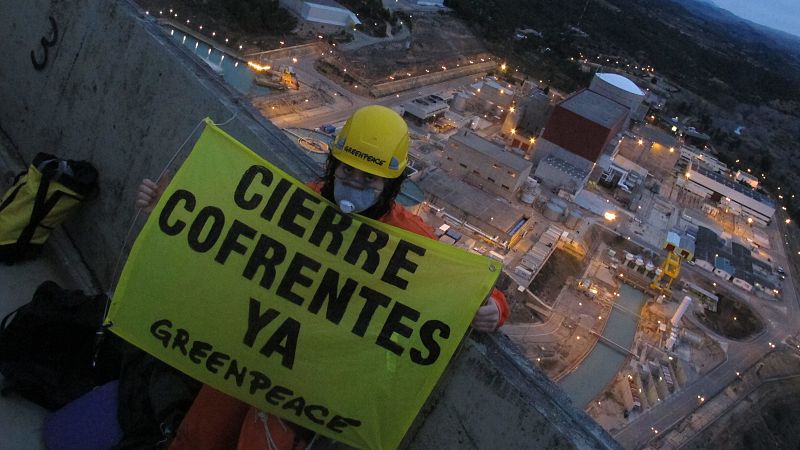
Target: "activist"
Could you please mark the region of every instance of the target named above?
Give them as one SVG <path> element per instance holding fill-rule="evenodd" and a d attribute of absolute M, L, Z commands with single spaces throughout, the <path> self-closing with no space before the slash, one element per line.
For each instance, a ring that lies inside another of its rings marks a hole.
<path fill-rule="evenodd" d="M 360 108 L 347 121 L 333 142 L 323 178 L 308 185 L 345 213 L 357 214 L 434 239 L 433 229 L 394 201 L 405 178 L 409 138 L 407 125 L 397 113 L 386 107 L 374 105 Z M 259 411 L 206 385 L 201 390 L 180 428 L 171 449 L 234 449 L 267 448 L 288 449 L 303 448 L 315 440 L 314 432 Z M 503 324 L 508 315 L 508 306 L 504 295 L 495 288 L 484 305 L 479 308 L 471 324 L 477 331 L 492 332 Z M 145 179 L 139 187 L 136 206 L 149 213 L 165 187 Z"/>

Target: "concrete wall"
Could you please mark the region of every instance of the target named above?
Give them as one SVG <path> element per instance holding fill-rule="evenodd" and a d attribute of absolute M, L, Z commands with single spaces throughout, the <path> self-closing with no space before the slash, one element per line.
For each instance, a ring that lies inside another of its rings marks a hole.
<path fill-rule="evenodd" d="M 304 56 L 312 54 L 325 52 L 330 48 L 327 43 L 320 41 L 311 43 L 259 52 L 251 53 L 247 54 L 245 59 L 249 59 L 258 61 L 263 64 L 279 59 Z"/>
<path fill-rule="evenodd" d="M 466 342 L 462 352 L 456 357 L 407 436 L 405 448 L 414 449 L 598 449 L 621 448 L 598 424 L 581 411 L 577 411 L 563 392 L 538 369 L 533 367 L 507 337 L 501 334 L 489 335 L 473 333 L 473 337 Z"/>
<path fill-rule="evenodd" d="M 101 194 L 97 199 L 85 205 L 78 216 L 67 224 L 67 230 L 103 288 L 110 288 L 116 259 L 133 215 L 135 188 L 143 177 L 155 178 L 202 118 L 207 116 L 219 123 L 236 116 L 224 129 L 276 164 L 302 178 L 312 176 L 298 152 L 292 152 L 293 144 L 276 127 L 256 113 L 249 103 L 209 69 L 195 62 L 187 51 L 170 42 L 155 21 L 127 1 L 86 0 L 79 2 L 32 0 L 24 2 L 0 2 L 0 27 L 6 37 L 0 40 L 0 98 L 0 128 L 10 139 L 24 161 L 29 162 L 38 151 L 46 151 L 72 159 L 87 159 L 97 167 L 101 175 Z M 49 16 L 57 23 L 58 35 L 55 44 L 47 49 L 46 64 L 40 72 L 35 69 L 30 58 L 33 50 L 39 63 L 45 60 L 41 37 L 52 38 Z"/>
<path fill-rule="evenodd" d="M 373 85 L 370 89 L 370 94 L 376 97 L 381 97 L 403 91 L 417 88 L 432 84 L 438 83 L 465 76 L 478 74 L 485 75 L 486 73 L 496 69 L 497 65 L 493 60 L 449 69 L 445 71 L 440 71 L 399 80 L 382 83 Z"/>
<path fill-rule="evenodd" d="M 156 177 L 201 119 L 207 115 L 219 123 L 234 118 L 223 128 L 274 163 L 301 178 L 311 175 L 311 166 L 276 127 L 258 115 L 245 99 L 220 83 L 220 78 L 165 36 L 157 24 L 126 0 L 66 2 L 57 0 L 0 3 L 0 28 L 6 31 L 0 42 L 0 128 L 11 140 L 21 158 L 29 162 L 37 151 L 47 150 L 69 158 L 90 160 L 102 172 L 100 197 L 86 205 L 66 229 L 105 289 L 110 286 L 114 263 L 132 219 L 135 187 L 143 176 Z M 583 412 L 575 410 L 564 394 L 526 361 L 503 335 L 469 338 L 406 437 L 406 448 L 583 448 L 619 449 L 613 439 Z M 41 36 L 52 38 L 48 17 L 54 17 L 59 35 L 47 52 L 47 60 L 40 72 L 33 68 L 30 51 L 42 62 Z"/>

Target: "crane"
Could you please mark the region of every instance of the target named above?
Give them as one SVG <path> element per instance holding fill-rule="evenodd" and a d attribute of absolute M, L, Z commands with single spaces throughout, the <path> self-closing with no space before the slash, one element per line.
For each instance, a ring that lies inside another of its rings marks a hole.
<path fill-rule="evenodd" d="M 681 262 L 692 259 L 694 255 L 695 245 L 693 237 L 677 229 L 673 229 L 668 232 L 663 248 L 666 252 L 666 257 L 664 261 L 661 265 L 650 285 L 651 288 L 662 294 L 669 295 L 672 283 L 680 276 Z"/>

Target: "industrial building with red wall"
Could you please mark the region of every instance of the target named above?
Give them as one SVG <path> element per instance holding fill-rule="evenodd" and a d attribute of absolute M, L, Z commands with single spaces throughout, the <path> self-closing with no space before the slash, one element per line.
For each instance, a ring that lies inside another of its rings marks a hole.
<path fill-rule="evenodd" d="M 588 90 L 579 92 L 556 106 L 547 124 L 542 137 L 548 141 L 593 163 L 597 161 L 600 155 L 615 135 L 623 129 L 628 116 L 628 108 L 606 97 Z"/>

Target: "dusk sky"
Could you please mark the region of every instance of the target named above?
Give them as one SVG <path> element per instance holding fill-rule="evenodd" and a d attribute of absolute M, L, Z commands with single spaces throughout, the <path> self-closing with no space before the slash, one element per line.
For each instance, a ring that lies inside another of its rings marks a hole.
<path fill-rule="evenodd" d="M 762 1 L 744 0 L 712 0 L 716 5 L 731 12 L 740 17 L 769 27 L 800 36 L 800 0 L 766 0 Z"/>

